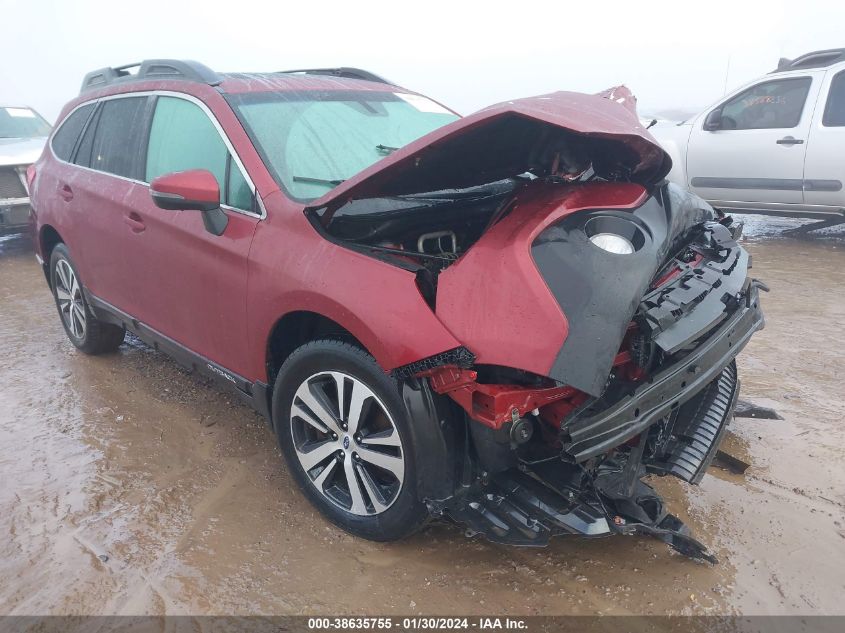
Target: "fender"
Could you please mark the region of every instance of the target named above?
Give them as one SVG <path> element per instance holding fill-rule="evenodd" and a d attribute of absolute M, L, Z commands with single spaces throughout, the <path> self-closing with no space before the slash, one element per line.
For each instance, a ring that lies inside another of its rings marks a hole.
<path fill-rule="evenodd" d="M 250 254 L 247 306 L 251 366 L 250 373 L 253 380 L 268 381 L 265 361 L 267 340 L 280 318 L 296 311 L 314 312 L 340 325 L 357 338 L 385 371 L 459 347 L 460 343 L 436 316 L 419 291 L 414 273 L 337 245 L 316 235 L 316 231 L 304 214 L 300 205 L 292 204 L 279 191 L 264 200 L 269 216 L 257 225 Z M 261 253 L 261 258 L 254 258 L 252 253 Z"/>

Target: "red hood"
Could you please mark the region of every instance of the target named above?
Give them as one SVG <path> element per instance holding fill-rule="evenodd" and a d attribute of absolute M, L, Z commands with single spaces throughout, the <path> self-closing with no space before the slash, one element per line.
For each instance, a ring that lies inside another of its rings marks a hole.
<path fill-rule="evenodd" d="M 401 148 L 352 177 L 309 204 L 309 208 L 338 207 L 352 199 L 408 194 L 470 187 L 518 175 L 530 171 L 538 175 L 548 173 L 555 156 L 561 152 L 573 152 L 588 158 L 598 174 L 625 174 L 631 180 L 647 186 L 662 180 L 671 168 L 671 159 L 639 121 L 636 114 L 636 100 L 628 89 L 623 86 L 594 95 L 571 92 L 560 92 L 510 101 L 491 106 L 440 128 Z"/>

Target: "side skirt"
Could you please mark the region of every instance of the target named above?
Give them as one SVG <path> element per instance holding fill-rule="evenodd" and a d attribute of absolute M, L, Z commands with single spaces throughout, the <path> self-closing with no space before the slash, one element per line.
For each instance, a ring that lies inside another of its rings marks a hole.
<path fill-rule="evenodd" d="M 188 371 L 202 375 L 211 379 L 225 391 L 233 393 L 263 416 L 269 423 L 271 419 L 270 406 L 271 389 L 268 385 L 259 381 L 253 382 L 206 358 L 136 319 L 112 305 L 86 291 L 86 300 L 98 319 L 121 326 L 158 351 L 165 353 Z"/>

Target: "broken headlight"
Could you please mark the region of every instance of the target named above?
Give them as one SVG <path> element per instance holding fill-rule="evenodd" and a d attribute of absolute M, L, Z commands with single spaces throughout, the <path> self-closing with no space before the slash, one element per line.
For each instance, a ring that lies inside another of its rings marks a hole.
<path fill-rule="evenodd" d="M 642 247 L 644 239 L 641 229 L 631 220 L 617 216 L 599 215 L 588 220 L 584 226 L 584 230 L 590 242 L 605 251 L 614 254 L 626 255 L 634 253 Z"/>
<path fill-rule="evenodd" d="M 590 242 L 602 249 L 608 252 L 616 254 L 630 254 L 634 252 L 634 246 L 630 241 L 623 237 L 609 233 L 600 233 L 594 235 L 589 238 Z"/>

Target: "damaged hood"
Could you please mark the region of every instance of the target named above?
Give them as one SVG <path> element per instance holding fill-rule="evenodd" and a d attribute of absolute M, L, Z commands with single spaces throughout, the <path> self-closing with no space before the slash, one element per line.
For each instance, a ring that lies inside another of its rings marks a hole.
<path fill-rule="evenodd" d="M 323 196 L 309 203 L 308 209 L 336 208 L 354 199 L 466 188 L 530 172 L 539 176 L 551 174 L 564 156 L 574 156 L 592 166 L 596 173 L 633 181 L 648 187 L 662 180 L 672 167 L 669 156 L 639 121 L 636 114 L 636 100 L 626 87 L 618 87 L 593 95 L 571 92 L 559 92 L 500 103 L 446 125 L 401 148 L 342 183 Z"/>

